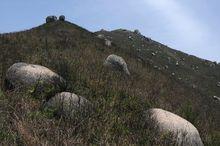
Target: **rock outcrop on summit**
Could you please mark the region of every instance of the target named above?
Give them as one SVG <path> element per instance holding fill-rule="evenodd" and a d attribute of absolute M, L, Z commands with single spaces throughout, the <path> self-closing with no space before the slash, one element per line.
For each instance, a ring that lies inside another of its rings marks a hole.
<path fill-rule="evenodd" d="M 46 21 L 46 23 L 49 23 L 57 21 L 57 17 L 55 16 L 47 16 Z"/>
<path fill-rule="evenodd" d="M 66 16 L 62 15 L 60 16 L 59 17 L 60 22 L 61 21 L 65 21 L 65 17 Z"/>
<path fill-rule="evenodd" d="M 191 123 L 184 119 L 179 116 L 167 111 L 161 109 L 153 108 L 154 109 L 149 109 L 149 110 L 145 112 L 146 120 L 146 126 L 151 126 L 154 130 L 158 130 L 158 139 L 161 137 L 165 136 L 163 135 L 170 137 L 172 143 L 175 143 L 175 145 L 180 146 L 203 146 L 203 143 L 200 137 L 200 135 L 198 131 Z"/>
<path fill-rule="evenodd" d="M 128 75 L 130 75 L 130 73 L 128 69 L 127 65 L 125 61 L 122 57 L 112 54 L 110 55 L 106 58 L 106 59 L 104 63 L 104 66 L 106 66 L 116 70 L 122 71 Z"/>

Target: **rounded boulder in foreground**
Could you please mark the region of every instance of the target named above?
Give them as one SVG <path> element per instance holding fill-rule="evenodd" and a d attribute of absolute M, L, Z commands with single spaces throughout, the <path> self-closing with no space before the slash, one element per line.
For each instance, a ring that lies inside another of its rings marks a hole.
<path fill-rule="evenodd" d="M 66 86 L 66 81 L 60 76 L 54 72 L 47 68 L 43 66 L 30 64 L 24 63 L 14 63 L 8 70 L 6 74 L 6 80 L 5 78 L 6 85 L 6 89 L 25 89 L 27 88 L 32 90 L 34 90 L 30 92 L 43 93 L 45 93 L 49 95 L 51 93 L 56 93 L 65 90 Z"/>
<path fill-rule="evenodd" d="M 67 117 L 73 118 L 75 116 L 75 112 L 77 111 L 84 112 L 88 111 L 88 110 L 90 107 L 91 103 L 85 98 L 81 96 L 79 96 L 73 93 L 67 92 L 62 92 L 57 94 L 52 98 L 47 101 L 44 106 L 46 108 L 53 109 L 57 115 Z"/>
<path fill-rule="evenodd" d="M 130 73 L 128 69 L 127 65 L 125 61 L 122 57 L 112 54 L 110 55 L 106 58 L 106 59 L 104 63 L 104 66 L 109 67 L 116 70 L 123 71 L 125 74 L 130 75 Z"/>
<path fill-rule="evenodd" d="M 169 135 L 172 140 L 175 144 L 175 145 L 182 146 L 203 146 L 203 144 L 198 131 L 191 123 L 184 119 L 179 116 L 167 111 L 160 109 L 154 108 L 147 111 L 146 112 L 146 118 L 148 125 L 149 126 L 154 127 L 152 128 L 158 131 L 159 131 L 158 140 L 162 135 L 170 133 L 169 134 Z"/>

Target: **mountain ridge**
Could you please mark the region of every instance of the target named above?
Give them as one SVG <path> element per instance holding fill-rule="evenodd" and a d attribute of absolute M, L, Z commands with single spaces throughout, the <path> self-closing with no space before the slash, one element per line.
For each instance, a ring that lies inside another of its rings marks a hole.
<path fill-rule="evenodd" d="M 209 81 L 209 84 L 212 84 L 212 86 L 217 92 L 218 90 L 217 84 L 220 79 L 219 71 L 220 73 L 220 65 L 219 65 L 215 62 L 213 62 L 196 57 L 170 48 L 165 45 L 162 44 L 152 40 L 151 39 L 131 31 L 126 30 L 122 29 L 117 29 L 119 30 L 107 31 L 100 31 L 95 34 L 107 36 L 106 37 L 106 38 L 112 40 L 110 41 L 114 42 L 125 51 L 128 49 L 133 51 L 133 54 L 136 54 L 136 57 L 142 60 L 143 60 L 143 53 L 145 53 L 145 58 L 149 59 L 144 61 L 147 62 L 152 65 L 155 69 L 163 70 L 163 68 L 167 68 L 166 69 L 169 73 L 171 75 L 176 72 L 178 73 L 178 69 L 182 67 L 183 69 L 179 71 L 180 76 L 176 79 L 183 80 L 186 75 L 181 75 L 181 72 L 187 72 L 184 74 L 196 74 L 193 76 L 198 76 L 198 77 L 203 78 L 205 78 L 200 76 L 199 75 L 199 72 L 203 72 L 200 74 L 205 74 L 206 78 L 208 78 L 208 76 L 215 76 L 218 78 L 215 80 Z M 193 86 L 194 82 L 198 81 L 200 79 L 195 79 L 191 81 L 191 86 Z M 214 96 L 216 94 L 212 93 L 212 94 L 208 96 Z M 159 55 L 159 59 L 155 58 Z M 207 85 L 207 80 L 206 83 L 202 83 Z M 172 67 L 170 68 L 168 70 L 168 67 Z M 216 93 L 217 94 L 220 94 L 219 92 Z M 122 45 L 125 44 L 127 45 Z"/>

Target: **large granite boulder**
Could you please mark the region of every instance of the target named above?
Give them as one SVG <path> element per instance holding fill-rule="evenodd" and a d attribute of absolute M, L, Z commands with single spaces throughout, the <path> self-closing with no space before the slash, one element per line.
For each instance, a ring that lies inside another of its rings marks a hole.
<path fill-rule="evenodd" d="M 47 16 L 46 21 L 46 23 L 49 23 L 57 21 L 57 17 L 55 16 Z"/>
<path fill-rule="evenodd" d="M 130 75 L 130 73 L 128 69 L 127 65 L 125 61 L 122 57 L 112 54 L 113 55 L 109 55 L 106 59 L 104 63 L 104 66 L 109 67 L 116 70 L 123 71 L 125 74 Z"/>
<path fill-rule="evenodd" d="M 38 93 L 34 95 L 37 95 L 41 93 L 49 96 L 49 94 L 53 94 L 64 91 L 66 87 L 66 81 L 60 76 L 54 72 L 47 68 L 43 66 L 30 64 L 24 63 L 14 63 L 7 71 L 5 81 L 5 85 L 6 89 L 26 89 L 24 90 L 29 89 L 28 91 L 35 93 Z"/>
<path fill-rule="evenodd" d="M 85 98 L 81 96 L 79 96 L 73 93 L 67 92 L 62 92 L 57 94 L 46 102 L 44 105 L 44 108 L 48 109 L 52 109 L 56 115 L 65 117 L 69 118 L 73 118 L 75 117 L 77 112 L 83 113 L 87 113 L 91 107 L 91 103 Z"/>
<path fill-rule="evenodd" d="M 149 110 L 145 112 L 146 120 L 146 125 L 150 127 L 158 133 L 156 138 L 159 139 L 165 135 L 171 139 L 172 143 L 173 144 L 179 146 L 203 146 L 202 139 L 201 141 L 200 135 L 198 131 L 191 123 L 184 119 L 179 116 L 167 111 L 161 109 L 153 108 L 154 109 L 149 109 Z"/>
<path fill-rule="evenodd" d="M 65 17 L 66 16 L 62 15 L 60 16 L 59 17 L 60 22 L 61 21 L 65 21 Z"/>

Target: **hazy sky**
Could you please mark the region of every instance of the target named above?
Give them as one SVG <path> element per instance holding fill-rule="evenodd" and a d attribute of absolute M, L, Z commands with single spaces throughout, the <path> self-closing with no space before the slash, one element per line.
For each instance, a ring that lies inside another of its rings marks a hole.
<path fill-rule="evenodd" d="M 102 28 L 109 30 L 120 28 L 131 29 L 139 29 L 144 35 L 171 47 L 196 56 L 207 59 L 220 62 L 220 0 L 61 0 L 0 0 L 0 33 L 24 30 L 37 26 L 45 22 L 44 18 L 48 15 L 57 15 L 64 14 L 68 20 L 81 26 L 91 31 L 96 31 Z"/>

